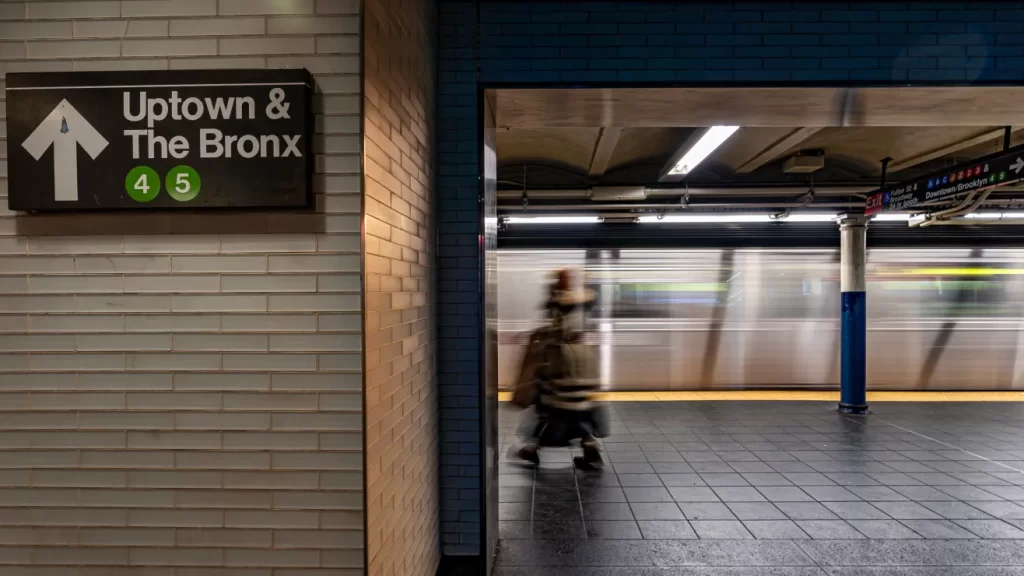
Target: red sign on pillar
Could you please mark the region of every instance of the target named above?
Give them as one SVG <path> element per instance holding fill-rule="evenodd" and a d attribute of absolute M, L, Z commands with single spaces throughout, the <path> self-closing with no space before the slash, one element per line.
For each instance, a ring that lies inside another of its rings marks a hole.
<path fill-rule="evenodd" d="M 873 194 L 866 199 L 865 208 L 865 215 L 870 216 L 881 212 L 883 208 L 883 194 L 879 192 L 874 194 Z"/>

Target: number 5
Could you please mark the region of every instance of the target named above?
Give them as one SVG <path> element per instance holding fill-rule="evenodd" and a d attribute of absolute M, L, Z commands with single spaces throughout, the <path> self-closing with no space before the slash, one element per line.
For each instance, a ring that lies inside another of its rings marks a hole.
<path fill-rule="evenodd" d="M 191 184 L 187 173 L 180 172 L 176 175 L 175 192 L 182 194 L 189 192 L 191 188 Z"/>

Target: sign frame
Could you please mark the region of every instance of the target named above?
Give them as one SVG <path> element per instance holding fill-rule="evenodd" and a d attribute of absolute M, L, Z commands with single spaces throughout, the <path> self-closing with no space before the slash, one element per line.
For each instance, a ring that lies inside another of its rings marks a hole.
<path fill-rule="evenodd" d="M 1024 144 L 974 159 L 970 162 L 958 164 L 949 168 L 932 172 L 927 175 L 888 186 L 869 195 L 865 203 L 865 215 L 870 216 L 885 212 L 904 211 L 929 202 L 949 199 L 960 195 L 1024 181 Z"/>
<path fill-rule="evenodd" d="M 8 210 L 31 213 L 282 210 L 303 213 L 314 209 L 315 139 L 314 78 L 307 69 L 213 69 L 30 73 L 9 73 L 6 77 L 7 128 L 9 171 Z"/>

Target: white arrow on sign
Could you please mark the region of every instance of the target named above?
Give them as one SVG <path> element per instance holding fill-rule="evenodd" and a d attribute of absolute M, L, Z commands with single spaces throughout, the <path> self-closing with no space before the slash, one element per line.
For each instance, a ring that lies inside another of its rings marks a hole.
<path fill-rule="evenodd" d="M 61 101 L 21 145 L 38 161 L 52 144 L 54 149 L 54 184 L 56 201 L 78 201 L 77 145 L 81 145 L 93 160 L 108 146 L 108 142 L 65 98 Z"/>
<path fill-rule="evenodd" d="M 1015 174 L 1019 174 L 1024 167 L 1024 161 L 1019 156 L 1014 163 L 1009 166 L 1010 169 L 1014 171 Z"/>

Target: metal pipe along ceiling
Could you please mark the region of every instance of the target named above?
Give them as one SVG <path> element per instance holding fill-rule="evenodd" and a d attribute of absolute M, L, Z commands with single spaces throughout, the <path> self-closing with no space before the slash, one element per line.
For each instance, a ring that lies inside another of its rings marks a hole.
<path fill-rule="evenodd" d="M 581 204 L 539 205 L 498 205 L 499 209 L 506 213 L 523 212 L 554 211 L 584 211 L 640 209 L 670 212 L 684 210 L 722 209 L 733 208 L 756 209 L 789 208 L 806 208 L 810 209 L 821 208 L 858 208 L 863 207 L 863 202 L 821 202 L 809 204 L 801 202 L 761 202 L 757 203 L 717 202 L 693 203 L 686 206 L 673 204 L 651 203 Z"/>
<path fill-rule="evenodd" d="M 809 186 L 789 186 L 785 187 L 720 187 L 662 188 L 646 188 L 648 197 L 711 196 L 782 196 L 803 194 L 811 190 Z M 575 189 L 526 189 L 526 197 L 534 199 L 587 199 L 593 194 L 595 188 L 579 188 Z M 848 186 L 846 187 L 813 187 L 815 194 L 821 196 L 866 194 L 876 190 L 878 186 Z M 506 189 L 497 191 L 498 199 L 519 199 L 523 197 L 523 189 Z"/>

